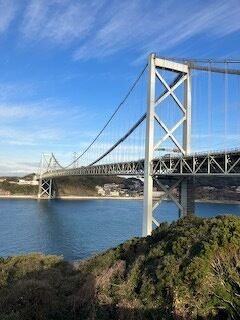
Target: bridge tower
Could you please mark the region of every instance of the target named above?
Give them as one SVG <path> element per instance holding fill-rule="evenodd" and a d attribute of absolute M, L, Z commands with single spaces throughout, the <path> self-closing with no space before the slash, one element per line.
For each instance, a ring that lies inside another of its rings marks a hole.
<path fill-rule="evenodd" d="M 40 165 L 39 174 L 39 184 L 38 199 L 47 199 L 51 200 L 55 197 L 54 182 L 52 178 L 44 178 L 43 179 L 42 174 L 46 172 L 51 172 L 54 168 L 56 164 L 55 161 L 53 154 L 42 154 Z"/>
<path fill-rule="evenodd" d="M 153 54 L 149 55 L 148 95 L 146 125 L 146 137 L 144 171 L 144 203 L 143 226 L 143 236 L 151 234 L 153 222 L 156 226 L 160 225 L 154 216 L 154 211 L 162 200 L 153 202 L 153 186 L 155 182 L 160 188 L 177 206 L 179 210 L 179 216 L 183 216 L 194 212 L 193 179 L 181 176 L 169 178 L 160 175 L 156 176 L 152 174 L 154 153 L 161 146 L 164 141 L 169 140 L 174 144 L 178 152 L 183 156 L 188 155 L 191 151 L 191 80 L 190 69 L 188 65 L 160 58 Z M 171 97 L 174 102 L 174 107 L 178 108 L 181 112 L 181 118 L 169 129 L 167 125 L 157 114 L 157 109 L 160 108 L 163 102 L 167 97 Z M 166 71 L 174 76 L 174 80 L 169 84 L 160 71 Z M 181 100 L 175 93 L 176 89 L 183 85 L 184 94 Z M 160 127 L 164 132 L 164 136 L 156 141 L 157 130 Z M 176 130 L 182 130 L 182 141 L 178 141 L 176 137 Z M 164 89 L 160 96 L 157 96 L 157 86 L 163 87 Z M 178 199 L 173 192 L 177 188 L 180 190 Z"/>

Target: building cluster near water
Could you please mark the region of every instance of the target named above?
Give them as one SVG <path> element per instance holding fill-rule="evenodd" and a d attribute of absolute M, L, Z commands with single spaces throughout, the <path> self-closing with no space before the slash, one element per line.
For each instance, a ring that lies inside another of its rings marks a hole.
<path fill-rule="evenodd" d="M 16 180 L 9 181 L 9 180 L 5 178 L 1 178 L 3 179 L 0 179 L 0 182 L 2 182 L 6 181 L 11 184 L 24 185 L 38 185 L 38 182 L 35 177 L 33 180 L 31 180 L 19 179 L 15 181 Z"/>
<path fill-rule="evenodd" d="M 143 195 L 143 184 L 140 180 L 134 179 L 135 180 L 131 180 L 131 184 L 128 185 L 124 184 L 109 183 L 102 186 L 97 185 L 95 188 L 99 196 L 106 197 L 142 197 Z M 159 191 L 158 192 L 156 188 L 154 188 L 153 195 L 154 197 L 158 197 L 163 195 L 163 192 Z"/>
<path fill-rule="evenodd" d="M 140 181 L 134 181 L 132 184 L 127 187 L 123 184 L 109 183 L 102 186 L 96 186 L 96 189 L 99 196 L 105 197 L 138 197 L 143 195 L 143 187 Z"/>
<path fill-rule="evenodd" d="M 4 185 L 5 181 L 7 184 L 7 185 L 24 186 L 36 186 L 38 185 L 38 181 L 37 181 L 35 176 L 34 175 L 33 179 L 15 179 L 11 180 L 8 178 L 0 178 L 0 183 Z M 9 190 L 5 190 L 4 186 L 3 188 L 0 188 L 0 195 L 3 196 L 10 196 L 10 195 L 15 192 L 10 192 Z"/>

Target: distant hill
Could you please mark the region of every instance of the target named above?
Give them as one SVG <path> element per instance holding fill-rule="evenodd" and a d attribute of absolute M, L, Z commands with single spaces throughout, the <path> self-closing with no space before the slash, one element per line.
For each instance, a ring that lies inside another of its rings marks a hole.
<path fill-rule="evenodd" d="M 0 183 L 0 195 L 7 195 L 5 194 L 12 195 L 37 195 L 38 190 L 38 186 L 34 185 L 21 185 L 14 183 L 10 183 L 18 181 L 18 179 L 14 180 L 8 180 L 8 179 Z"/>
<path fill-rule="evenodd" d="M 135 177 L 126 178 L 115 176 L 73 176 L 71 177 L 67 177 L 59 178 L 54 180 L 54 185 L 57 195 L 64 196 L 97 196 L 96 185 L 102 186 L 108 183 L 114 183 L 122 185 L 125 188 L 129 190 L 133 189 L 136 184 L 140 185 L 143 190 L 143 182 Z M 195 178 L 195 199 L 204 200 L 240 201 L 240 193 L 238 188 L 240 185 L 240 178 L 232 178 L 224 179 L 224 184 L 221 177 L 198 178 Z M 18 181 L 19 177 L 1 177 L 6 179 L 8 181 L 0 182 L 0 192 L 10 192 L 11 194 L 36 195 L 38 191 L 38 186 L 30 186 L 12 185 L 10 181 Z M 20 179 L 32 180 L 35 174 L 34 172 Z M 153 187 L 158 187 L 156 183 Z"/>
<path fill-rule="evenodd" d="M 54 184 L 54 186 L 56 190 L 58 195 L 71 196 L 69 195 L 76 196 L 96 196 L 97 194 L 95 187 L 96 185 L 100 185 L 101 186 L 108 183 L 114 183 L 119 184 L 124 183 L 125 179 L 117 176 L 74 176 L 70 177 L 66 177 L 55 179 Z"/>
<path fill-rule="evenodd" d="M 238 188 L 240 185 L 240 178 L 225 178 L 224 180 L 220 177 L 206 177 L 204 178 L 199 178 L 195 179 L 195 198 L 197 199 L 210 200 L 220 200 L 225 201 L 223 200 L 232 201 L 240 201 L 240 193 L 238 192 Z"/>
<path fill-rule="evenodd" d="M 32 174 L 29 174 L 20 178 L 21 179 L 23 179 L 29 181 L 33 180 L 36 174 L 34 173 L 30 173 Z"/>

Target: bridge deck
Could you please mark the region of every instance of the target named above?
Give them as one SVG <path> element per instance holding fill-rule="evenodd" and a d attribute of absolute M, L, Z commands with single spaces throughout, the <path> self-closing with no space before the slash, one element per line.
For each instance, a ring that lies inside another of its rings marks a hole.
<path fill-rule="evenodd" d="M 187 156 L 166 156 L 153 160 L 152 171 L 152 176 L 158 176 L 162 175 L 167 176 L 207 176 L 211 175 L 229 177 L 236 176 L 240 176 L 240 149 L 223 152 L 199 153 L 191 154 Z M 142 160 L 108 164 L 103 164 L 91 166 L 68 169 L 62 169 L 45 172 L 42 176 L 43 179 L 48 178 L 54 178 L 70 176 L 76 176 L 107 175 L 144 175 L 144 160 Z"/>

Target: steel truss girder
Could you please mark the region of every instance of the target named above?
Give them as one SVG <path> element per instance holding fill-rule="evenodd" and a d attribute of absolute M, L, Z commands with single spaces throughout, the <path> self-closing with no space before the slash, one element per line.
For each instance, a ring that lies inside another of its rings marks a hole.
<path fill-rule="evenodd" d="M 185 157 L 163 157 L 159 159 L 153 159 L 152 163 L 151 176 L 161 175 L 160 174 L 169 176 L 184 175 L 192 176 L 213 175 L 217 176 L 221 175 L 227 177 L 236 176 L 240 176 L 240 150 L 231 150 L 228 152 L 192 154 Z M 137 175 L 142 176 L 144 173 L 144 160 L 121 163 L 106 164 L 89 167 L 82 167 L 73 169 L 49 171 L 42 174 L 42 178 L 45 179 L 67 176 L 96 175 Z"/>
<path fill-rule="evenodd" d="M 139 160 L 139 161 L 120 163 L 109 164 L 99 165 L 88 167 L 83 167 L 71 169 L 63 170 L 58 170 L 50 172 L 47 172 L 42 175 L 42 177 L 47 178 L 54 178 L 66 176 L 87 175 L 143 175 L 144 173 L 144 165 L 143 160 Z"/>
<path fill-rule="evenodd" d="M 178 157 L 174 157 L 162 158 L 157 161 L 154 161 L 153 168 L 153 175 L 159 174 L 175 176 L 176 175 L 195 175 L 193 176 L 207 175 L 209 176 L 214 175 L 231 176 L 240 175 L 240 151 L 238 150 L 236 151 L 232 151 L 220 153 L 216 153 L 196 154 L 190 156 L 177 158 Z"/>

